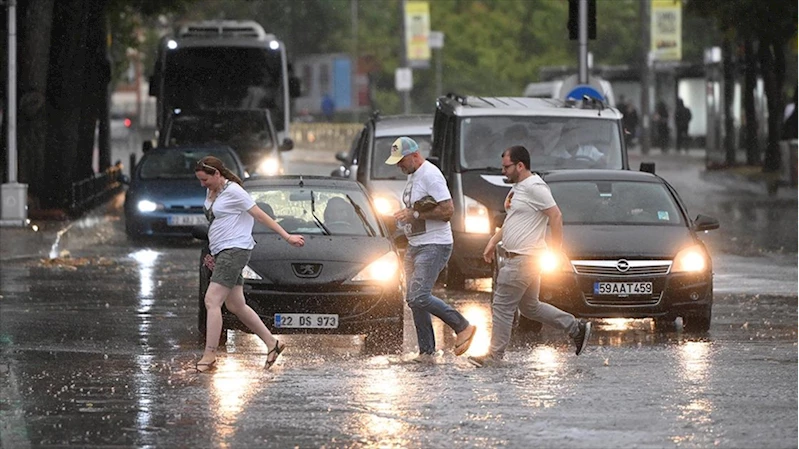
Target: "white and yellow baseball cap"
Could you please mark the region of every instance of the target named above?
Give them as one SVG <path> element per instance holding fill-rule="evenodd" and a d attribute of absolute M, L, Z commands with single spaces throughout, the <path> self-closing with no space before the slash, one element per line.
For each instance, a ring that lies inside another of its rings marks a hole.
<path fill-rule="evenodd" d="M 404 157 L 419 151 L 418 144 L 411 138 L 403 136 L 396 139 L 392 144 L 390 156 L 385 162 L 386 164 L 395 165 Z"/>

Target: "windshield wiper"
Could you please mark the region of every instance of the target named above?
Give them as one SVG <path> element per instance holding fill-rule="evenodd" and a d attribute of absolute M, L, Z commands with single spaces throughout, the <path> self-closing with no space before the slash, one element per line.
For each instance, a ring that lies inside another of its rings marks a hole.
<path fill-rule="evenodd" d="M 311 199 L 311 214 L 317 226 L 321 228 L 325 236 L 326 235 L 331 235 L 329 230 L 315 214 L 315 202 L 314 195 L 313 191 L 310 191 Z"/>
<path fill-rule="evenodd" d="M 369 233 L 370 236 L 374 236 L 377 234 L 372 226 L 371 226 L 366 218 L 364 213 L 361 207 L 354 202 L 352 198 L 348 195 L 346 195 L 347 200 L 348 200 L 355 210 L 357 215 L 358 216 Z"/>

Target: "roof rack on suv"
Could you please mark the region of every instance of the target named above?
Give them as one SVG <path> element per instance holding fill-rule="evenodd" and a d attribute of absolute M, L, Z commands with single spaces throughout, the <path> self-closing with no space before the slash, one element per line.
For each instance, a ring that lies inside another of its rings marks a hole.
<path fill-rule="evenodd" d="M 454 93 L 447 93 L 446 96 L 448 98 L 453 99 L 457 101 L 463 105 L 467 105 L 467 97 Z"/>
<path fill-rule="evenodd" d="M 177 33 L 179 37 L 253 37 L 262 40 L 273 37 L 267 34 L 261 25 L 253 21 L 240 21 L 222 20 L 220 21 L 205 21 L 188 23 L 180 27 Z"/>

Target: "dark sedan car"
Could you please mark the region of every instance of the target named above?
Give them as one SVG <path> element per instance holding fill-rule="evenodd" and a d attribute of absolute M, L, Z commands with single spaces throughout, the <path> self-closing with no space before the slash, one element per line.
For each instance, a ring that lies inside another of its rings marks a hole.
<path fill-rule="evenodd" d="M 642 172 L 599 170 L 564 170 L 542 174 L 563 214 L 564 231 L 563 252 L 568 259 L 547 252 L 541 256 L 542 281 L 540 299 L 580 317 L 611 318 L 654 318 L 656 327 L 672 326 L 677 317 L 682 317 L 684 330 L 702 332 L 710 328 L 713 299 L 713 277 L 711 256 L 697 234 L 720 227 L 716 219 L 700 214 L 692 221 L 677 193 L 669 183 L 656 175 Z M 540 329 L 540 324 L 521 317 L 519 327 L 535 330 Z M 497 259 L 497 267 L 504 263 L 504 254 L 500 248 Z"/>
<path fill-rule="evenodd" d="M 191 237 L 193 226 L 205 224 L 207 220 L 203 214 L 203 205 L 206 195 L 206 190 L 195 177 L 194 169 L 198 160 L 209 155 L 214 156 L 222 160 L 224 164 L 240 177 L 244 177 L 244 166 L 232 149 L 226 146 L 192 146 L 152 149 L 145 154 L 136 166 L 126 193 L 124 209 L 126 233 L 131 240 L 138 240 L 144 237 Z"/>
<path fill-rule="evenodd" d="M 292 247 L 270 229 L 256 222 L 252 234 L 257 243 L 243 272 L 245 280 L 244 291 L 246 300 L 272 332 L 279 334 L 303 333 L 365 335 L 367 351 L 380 352 L 399 352 L 403 342 L 403 278 L 400 259 L 388 228 L 378 217 L 368 195 L 360 183 L 352 180 L 319 177 L 281 176 L 272 178 L 251 178 L 245 182 L 245 187 L 259 207 L 276 220 L 288 233 L 304 235 L 305 245 L 301 248 Z M 198 329 L 203 336 L 207 325 L 204 298 L 211 272 L 200 263 L 200 285 L 198 303 Z M 223 308 L 223 328 L 250 331 L 235 316 Z M 195 236 L 208 239 L 204 231 L 198 231 Z M 201 255 L 201 262 L 208 252 L 207 245 Z"/>

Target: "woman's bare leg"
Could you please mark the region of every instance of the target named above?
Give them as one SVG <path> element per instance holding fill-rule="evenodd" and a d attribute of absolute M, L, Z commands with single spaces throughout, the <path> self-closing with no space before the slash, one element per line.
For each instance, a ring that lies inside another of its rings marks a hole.
<path fill-rule="evenodd" d="M 276 339 L 265 325 L 257 314 L 250 306 L 246 304 L 243 292 L 243 286 L 237 285 L 231 291 L 225 300 L 225 304 L 228 310 L 236 315 L 242 323 L 246 325 L 251 330 L 266 344 L 269 349 L 274 348 L 277 341 Z"/>
<path fill-rule="evenodd" d="M 204 364 L 212 363 L 215 359 L 222 329 L 222 322 L 221 307 L 232 290 L 215 282 L 211 282 L 206 292 L 204 300 L 207 314 L 206 329 L 206 340 L 204 352 L 201 360 L 197 363 Z"/>

